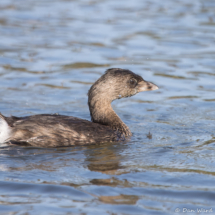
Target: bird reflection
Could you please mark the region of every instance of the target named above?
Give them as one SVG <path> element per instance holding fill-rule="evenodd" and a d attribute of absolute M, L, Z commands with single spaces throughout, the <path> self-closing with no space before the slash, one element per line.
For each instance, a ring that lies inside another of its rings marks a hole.
<path fill-rule="evenodd" d="M 117 174 L 117 173 L 119 169 L 123 169 L 123 166 L 121 165 L 121 161 L 123 158 L 123 157 L 120 153 L 120 151 L 126 147 L 125 144 L 123 144 L 117 147 L 114 147 L 117 145 L 107 144 L 103 146 L 92 146 L 88 148 L 89 149 L 85 151 L 86 157 L 85 161 L 89 164 L 87 164 L 88 169 L 92 171 L 96 171 L 108 174 Z"/>
<path fill-rule="evenodd" d="M 119 144 L 114 145 L 106 144 L 108 145 L 98 147 L 98 146 L 91 147 L 93 146 L 88 147 L 88 150 L 85 151 L 86 157 L 85 161 L 88 163 L 87 166 L 89 170 L 94 171 L 101 172 L 110 175 L 115 175 L 124 174 L 126 170 L 125 171 L 125 166 L 122 165 L 122 161 L 124 156 L 122 155 L 122 151 L 126 150 L 127 145 L 123 144 L 119 145 Z M 128 205 L 135 205 L 136 203 L 139 199 L 139 197 L 134 195 L 128 195 L 121 194 L 112 196 L 108 195 L 98 195 L 100 196 L 95 195 L 98 199 L 101 202 L 106 204 L 121 205 L 123 204 Z M 125 187 L 131 187 L 132 185 L 126 180 L 120 180 L 115 177 L 112 177 L 107 179 L 108 178 L 102 179 L 103 178 L 96 179 L 96 178 L 91 180 L 90 183 L 97 186 L 118 187 L 118 186 Z"/>
<path fill-rule="evenodd" d="M 131 205 L 135 205 L 136 203 L 139 199 L 139 197 L 134 195 L 126 195 L 120 194 L 122 195 L 114 196 L 100 196 L 98 199 L 102 202 L 108 204 L 122 204 Z"/>

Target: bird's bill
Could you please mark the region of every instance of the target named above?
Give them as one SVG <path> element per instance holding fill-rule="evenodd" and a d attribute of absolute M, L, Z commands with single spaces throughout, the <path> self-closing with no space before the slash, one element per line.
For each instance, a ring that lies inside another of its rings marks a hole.
<path fill-rule="evenodd" d="M 146 81 L 142 81 L 138 83 L 138 91 L 141 92 L 146 91 L 150 91 L 159 89 L 158 86 L 150 82 Z"/>

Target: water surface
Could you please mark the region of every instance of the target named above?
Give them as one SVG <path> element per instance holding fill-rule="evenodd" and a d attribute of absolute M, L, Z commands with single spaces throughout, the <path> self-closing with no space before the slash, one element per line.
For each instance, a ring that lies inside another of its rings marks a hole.
<path fill-rule="evenodd" d="M 87 93 L 92 83 L 96 80 L 110 67 L 128 68 L 158 85 L 160 89 L 157 91 L 141 93 L 133 97 L 113 102 L 113 108 L 121 118 L 130 128 L 134 135 L 131 139 L 123 143 L 94 146 L 46 149 L 27 147 L 6 146 L 0 148 L 0 214 L 155 214 L 183 214 L 183 209 L 194 210 L 193 214 L 198 214 L 197 209 L 211 210 L 215 213 L 214 201 L 215 197 L 215 113 L 214 109 L 215 103 L 215 4 L 214 0 L 178 1 L 135 0 L 131 1 L 95 0 L 46 0 L 30 1 L 1 0 L 0 5 L 0 111 L 5 115 L 23 116 L 32 114 L 57 113 L 76 116 L 90 120 L 87 104 Z"/>

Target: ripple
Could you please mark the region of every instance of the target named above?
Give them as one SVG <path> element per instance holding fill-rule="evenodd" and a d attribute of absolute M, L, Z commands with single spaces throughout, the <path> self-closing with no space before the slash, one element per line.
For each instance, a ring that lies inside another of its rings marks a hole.
<path fill-rule="evenodd" d="M 73 69 L 88 68 L 103 67 L 108 67 L 111 65 L 107 64 L 99 64 L 84 62 L 75 62 L 77 63 L 73 63 L 64 65 L 64 69 Z"/>

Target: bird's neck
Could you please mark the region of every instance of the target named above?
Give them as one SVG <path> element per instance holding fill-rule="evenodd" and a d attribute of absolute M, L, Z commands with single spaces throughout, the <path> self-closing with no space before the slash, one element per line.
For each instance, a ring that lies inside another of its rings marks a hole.
<path fill-rule="evenodd" d="M 125 135 L 126 136 L 130 136 L 132 135 L 129 129 L 126 125 L 114 111 L 111 106 L 111 101 L 103 99 L 101 100 L 97 100 L 96 98 L 92 98 L 88 103 L 91 116 L 91 120 L 95 123 L 97 123 L 111 127 L 112 129 L 121 133 Z"/>

